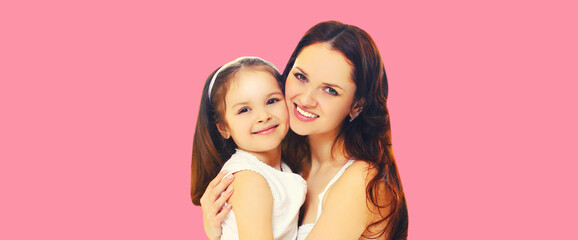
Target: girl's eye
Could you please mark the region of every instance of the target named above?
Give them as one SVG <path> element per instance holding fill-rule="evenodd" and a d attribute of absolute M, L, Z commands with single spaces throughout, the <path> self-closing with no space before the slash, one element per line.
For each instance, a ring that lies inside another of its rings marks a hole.
<path fill-rule="evenodd" d="M 307 79 L 303 74 L 299 73 L 295 73 L 294 75 L 298 80 L 303 81 L 307 81 Z"/>
<path fill-rule="evenodd" d="M 238 112 L 238 114 L 244 113 L 249 111 L 249 109 L 250 108 L 245 107 L 241 108 Z"/>
<path fill-rule="evenodd" d="M 281 100 L 277 98 L 271 98 L 273 99 L 269 99 L 267 102 L 267 105 L 275 103 Z"/>
<path fill-rule="evenodd" d="M 334 89 L 330 87 L 327 87 L 323 90 L 327 93 L 331 95 L 335 96 L 339 95 L 337 91 Z"/>

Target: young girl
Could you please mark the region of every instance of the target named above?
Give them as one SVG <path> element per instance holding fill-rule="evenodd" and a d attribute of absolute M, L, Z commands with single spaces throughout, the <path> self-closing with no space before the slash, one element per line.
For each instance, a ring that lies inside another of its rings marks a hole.
<path fill-rule="evenodd" d="M 287 107 L 280 87 L 281 77 L 278 71 L 271 63 L 256 57 L 242 57 L 224 65 L 209 76 L 204 88 L 193 143 L 191 196 L 195 205 L 200 205 L 202 195 L 211 180 L 216 177 L 220 169 L 236 176 L 227 193 L 233 193 L 228 202 L 232 209 L 223 219 L 221 239 L 296 239 L 299 210 L 305 199 L 306 189 L 305 181 L 299 175 L 292 173 L 291 169 L 281 160 L 281 143 L 289 128 Z"/>

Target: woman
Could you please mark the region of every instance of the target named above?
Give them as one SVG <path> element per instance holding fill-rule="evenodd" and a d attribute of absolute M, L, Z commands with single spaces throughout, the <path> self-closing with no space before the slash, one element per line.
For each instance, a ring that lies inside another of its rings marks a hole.
<path fill-rule="evenodd" d="M 360 28 L 334 21 L 320 23 L 311 28 L 302 38 L 293 53 L 283 73 L 286 101 L 290 116 L 290 132 L 285 140 L 284 159 L 307 180 L 307 195 L 301 213 L 298 239 L 407 239 L 408 218 L 405 197 L 391 147 L 390 122 L 386 104 L 388 88 L 385 70 L 378 49 L 369 35 Z M 206 234 L 212 239 L 220 237 L 220 223 L 231 208 L 220 209 L 231 193 L 221 194 L 233 179 L 221 181 L 222 175 L 218 175 L 209 185 L 201 199 Z"/>

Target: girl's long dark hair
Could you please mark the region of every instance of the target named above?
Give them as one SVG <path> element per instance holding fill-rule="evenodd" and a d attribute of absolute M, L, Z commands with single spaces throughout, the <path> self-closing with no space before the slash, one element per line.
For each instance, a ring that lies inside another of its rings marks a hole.
<path fill-rule="evenodd" d="M 330 21 L 317 24 L 305 33 L 291 56 L 282 76 L 283 82 L 287 79 L 297 57 L 304 47 L 317 43 L 325 43 L 343 54 L 349 60 L 353 67 L 353 79 L 357 88 L 353 103 L 361 102 L 362 110 L 359 116 L 351 122 L 348 116 L 343 122 L 341 130 L 333 145 L 343 142 L 347 154 L 357 159 L 368 161 L 376 174 L 369 182 L 366 191 L 367 198 L 379 211 L 381 218 L 367 226 L 367 231 L 373 234 L 367 238 L 380 238 L 385 235 L 385 239 L 407 239 L 408 223 L 408 215 L 405 197 L 395 160 L 392 151 L 390 120 L 387 107 L 388 87 L 384 65 L 376 45 L 370 36 L 363 30 L 355 26 L 345 24 L 335 21 Z M 285 145 L 290 152 L 288 158 L 297 159 L 302 159 L 301 168 L 307 175 L 311 160 L 309 146 L 304 136 L 300 136 L 290 131 L 287 137 Z"/>
<path fill-rule="evenodd" d="M 192 202 L 196 205 L 200 205 L 200 200 L 209 183 L 217 176 L 225 162 L 231 157 L 237 147 L 232 138 L 226 139 L 221 136 L 217 127 L 218 123 L 226 123 L 224 118 L 225 106 L 225 97 L 231 81 L 236 73 L 243 68 L 250 68 L 254 70 L 266 71 L 272 74 L 276 78 L 278 83 L 281 84 L 281 77 L 278 71 L 261 59 L 255 58 L 251 58 L 239 61 L 221 70 L 216 78 L 209 97 L 209 87 L 211 80 L 218 69 L 214 71 L 207 79 L 203 88 L 199 110 L 193 141 L 193 145 L 191 171 L 191 194 Z M 290 167 L 296 164 L 287 162 Z M 283 155 L 282 159 L 287 159 Z"/>
<path fill-rule="evenodd" d="M 224 139 L 220 134 L 217 128 L 217 122 L 222 118 L 218 111 L 219 106 L 212 104 L 208 97 L 208 90 L 211 79 L 217 70 L 215 70 L 207 79 L 203 88 L 194 136 L 193 145 L 191 171 L 191 196 L 192 200 L 195 205 L 200 205 L 200 199 L 210 181 L 217 176 L 225 162 L 234 153 L 235 145 L 231 139 Z M 223 83 L 224 77 L 219 83 L 220 79 L 216 79 L 213 91 L 216 90 L 212 98 L 214 102 L 224 99 L 224 90 L 228 87 Z"/>

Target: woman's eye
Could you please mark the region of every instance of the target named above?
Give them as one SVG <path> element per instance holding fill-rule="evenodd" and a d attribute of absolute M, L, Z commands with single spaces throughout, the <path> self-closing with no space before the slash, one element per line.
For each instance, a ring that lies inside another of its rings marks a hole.
<path fill-rule="evenodd" d="M 307 79 L 303 74 L 299 73 L 295 73 L 294 75 L 298 80 L 303 81 L 307 81 Z"/>
<path fill-rule="evenodd" d="M 327 87 L 323 90 L 327 93 L 331 95 L 337 96 L 338 95 L 339 95 L 337 91 L 334 89 L 330 87 Z"/>
<path fill-rule="evenodd" d="M 249 111 L 250 110 L 246 107 L 241 108 L 238 112 L 238 114 L 244 113 Z"/>

